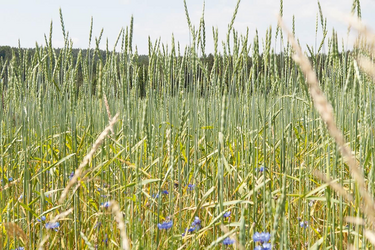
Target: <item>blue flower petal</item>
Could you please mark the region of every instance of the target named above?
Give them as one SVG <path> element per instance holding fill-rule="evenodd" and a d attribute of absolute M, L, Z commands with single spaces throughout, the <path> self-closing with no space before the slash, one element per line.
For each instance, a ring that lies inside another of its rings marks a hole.
<path fill-rule="evenodd" d="M 224 239 L 222 243 L 225 245 L 230 245 L 234 243 L 235 241 L 232 239 L 228 237 L 225 239 Z"/>
<path fill-rule="evenodd" d="M 263 246 L 263 250 L 271 250 L 271 243 L 264 243 Z"/>
<path fill-rule="evenodd" d="M 229 218 L 231 214 L 231 212 L 229 211 L 227 212 L 225 212 L 223 216 L 225 218 Z"/>
<path fill-rule="evenodd" d="M 194 219 L 193 223 L 196 225 L 200 225 L 201 223 L 201 219 L 200 221 L 199 217 L 196 216 Z"/>
<path fill-rule="evenodd" d="M 255 232 L 253 236 L 253 241 L 256 242 L 260 242 L 261 241 L 261 237 L 260 233 L 256 232 Z"/>
<path fill-rule="evenodd" d="M 269 241 L 271 237 L 270 233 L 262 232 L 260 235 L 261 240 L 259 241 L 263 242 L 267 242 Z"/>
<path fill-rule="evenodd" d="M 166 230 L 170 229 L 173 225 L 173 221 L 165 221 L 162 223 L 160 223 L 157 225 L 159 229 L 166 229 Z"/>
<path fill-rule="evenodd" d="M 47 222 L 45 226 L 47 229 L 56 229 L 60 226 L 59 222 Z"/>

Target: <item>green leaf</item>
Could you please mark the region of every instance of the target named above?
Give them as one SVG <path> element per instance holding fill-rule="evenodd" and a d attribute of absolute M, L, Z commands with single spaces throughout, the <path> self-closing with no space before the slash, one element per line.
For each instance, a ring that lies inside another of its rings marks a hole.
<path fill-rule="evenodd" d="M 32 213 L 34 217 L 38 218 L 38 214 L 27 205 L 21 202 L 18 203 L 27 211 Z"/>
<path fill-rule="evenodd" d="M 145 179 L 147 180 L 143 180 L 138 184 L 143 186 L 144 185 L 148 185 L 146 184 L 162 181 L 159 179 Z"/>
<path fill-rule="evenodd" d="M 323 237 L 321 238 L 316 242 L 315 241 L 314 245 L 309 248 L 309 250 L 318 250 L 320 246 L 323 242 L 324 238 Z"/>
<path fill-rule="evenodd" d="M 41 174 L 45 172 L 54 167 L 58 166 L 76 154 L 74 153 L 71 154 L 63 158 L 57 162 L 44 169 L 40 172 L 31 178 L 30 181 L 31 181 L 37 177 Z"/>

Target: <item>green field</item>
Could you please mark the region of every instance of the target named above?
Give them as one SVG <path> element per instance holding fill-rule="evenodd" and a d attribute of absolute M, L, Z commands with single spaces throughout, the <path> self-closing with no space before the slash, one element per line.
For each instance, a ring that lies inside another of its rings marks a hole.
<path fill-rule="evenodd" d="M 315 108 L 304 73 L 292 57 L 295 51 L 287 40 L 287 34 L 276 25 L 267 31 L 266 37 L 249 39 L 249 33 L 239 34 L 233 27 L 238 6 L 226 31 L 227 41 L 218 41 L 218 30 L 205 28 L 203 14 L 199 27 L 193 27 L 186 10 L 192 41 L 191 46 L 183 48 L 173 38 L 169 45 L 149 40 L 148 63 L 141 63 L 135 46 L 132 42 L 133 22 L 119 33 L 116 44 L 120 45 L 120 51 L 108 49 L 104 54 L 99 49 L 102 34 L 93 40 L 91 26 L 88 49 L 75 55 L 61 13 L 61 24 L 65 42 L 65 48 L 55 49 L 52 45 L 52 30 L 45 40 L 47 46 L 37 46 L 32 50 L 14 47 L 10 61 L 0 56 L 0 147 L 1 181 L 0 212 L 1 220 L 0 249 L 112 249 L 269 249 L 267 243 L 274 249 L 347 249 L 351 244 L 356 249 L 374 249 L 366 229 L 374 226 L 374 208 L 365 207 L 364 191 L 374 198 L 375 188 L 374 122 L 375 114 L 375 91 L 373 78 L 362 70 L 360 57 L 364 56 L 371 61 L 374 56 L 374 42 L 362 40 L 350 51 L 345 51 L 335 32 L 327 31 L 327 20 L 320 10 L 316 22 L 316 35 L 324 39 L 311 42 L 315 45 L 304 48 L 323 92 L 332 106 L 336 124 L 358 162 L 365 182 L 360 182 L 340 153 L 339 147 L 328 131 L 325 120 Z M 205 53 L 206 38 L 213 35 L 215 42 L 213 56 Z M 256 232 L 269 232 L 271 237 L 264 242 L 258 242 Z M 360 3 L 353 1 L 353 14 L 360 18 Z M 346 217 L 362 218 L 364 223 L 354 223 Z M 63 191 L 68 185 L 67 196 L 62 198 Z M 332 180 L 329 186 L 322 176 Z M 294 31 L 295 23 L 287 24 Z"/>

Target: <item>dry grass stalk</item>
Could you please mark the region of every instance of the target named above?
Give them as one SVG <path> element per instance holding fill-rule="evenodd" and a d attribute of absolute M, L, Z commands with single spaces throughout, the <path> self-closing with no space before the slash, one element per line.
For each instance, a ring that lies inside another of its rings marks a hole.
<path fill-rule="evenodd" d="M 51 222 L 52 223 L 56 222 L 60 219 L 64 218 L 68 215 L 73 212 L 73 208 L 72 208 L 68 209 L 68 210 L 64 212 L 59 214 L 52 219 Z"/>
<path fill-rule="evenodd" d="M 231 238 L 234 239 L 236 246 L 238 249 L 243 250 L 246 248 L 240 243 L 239 242 L 235 236 L 236 235 L 232 235 Z M 222 225 L 220 226 L 222 227 L 220 227 L 223 232 L 225 233 L 229 233 L 229 229 L 226 226 Z"/>
<path fill-rule="evenodd" d="M 12 186 L 13 186 L 19 182 L 20 182 L 21 178 L 19 178 L 17 179 L 12 181 L 12 182 L 5 185 L 3 189 L 0 185 L 0 191 L 6 190 L 7 189 L 11 187 Z"/>
<path fill-rule="evenodd" d="M 362 56 L 358 58 L 358 63 L 359 65 L 362 69 L 364 71 L 368 74 L 375 80 L 375 68 L 373 62 L 369 59 L 363 56 Z"/>
<path fill-rule="evenodd" d="M 89 162 L 93 156 L 95 152 L 99 147 L 101 145 L 105 138 L 108 134 L 113 126 L 117 121 L 119 114 L 116 114 L 110 121 L 110 123 L 103 131 L 99 136 L 93 145 L 93 146 L 88 154 L 86 155 L 76 171 L 74 175 L 71 179 L 68 184 L 63 191 L 59 201 L 60 205 L 64 201 L 67 195 L 70 188 L 77 182 L 79 177 L 80 177 L 82 170 Z"/>
<path fill-rule="evenodd" d="M 58 221 L 60 219 L 64 218 L 68 215 L 73 212 L 73 208 L 72 208 L 68 209 L 68 210 L 64 212 L 59 214 L 53 218 L 50 222 L 50 223 L 54 223 Z M 47 234 L 41 241 L 39 245 L 38 250 L 43 250 L 44 248 L 43 249 L 44 244 L 48 241 L 50 235 L 49 234 L 48 232 Z"/>
<path fill-rule="evenodd" d="M 349 245 L 347 249 L 350 250 L 357 250 L 357 248 L 353 245 Z"/>
<path fill-rule="evenodd" d="M 349 23 L 349 25 L 355 28 L 363 38 L 361 41 L 363 42 L 361 46 L 357 42 L 357 46 L 359 45 L 359 46 L 370 52 L 370 54 L 374 55 L 375 53 L 375 33 L 365 26 L 361 20 L 356 17 L 353 16 L 341 15 L 344 16 L 345 21 Z M 374 79 L 375 79 L 375 68 L 373 62 L 369 59 L 365 57 L 362 56 L 358 58 L 358 63 L 360 67 Z"/>
<path fill-rule="evenodd" d="M 352 15 L 346 15 L 340 14 L 344 19 L 350 26 L 355 28 L 360 34 L 364 36 L 367 41 L 373 44 L 375 43 L 375 33 L 365 26 L 361 20 L 356 17 Z"/>
<path fill-rule="evenodd" d="M 365 225 L 365 220 L 361 218 L 357 217 L 346 217 L 345 220 L 348 223 L 358 225 Z"/>
<path fill-rule="evenodd" d="M 297 43 L 293 35 L 286 27 L 283 22 L 281 17 L 279 15 L 279 26 L 288 34 L 288 38 L 293 47 L 296 54 L 292 57 L 300 66 L 306 78 L 308 85 L 310 94 L 314 103 L 316 109 L 325 123 L 330 134 L 334 139 L 339 148 L 341 154 L 344 160 L 350 168 L 351 174 L 356 181 L 359 188 L 359 191 L 364 200 L 365 205 L 364 207 L 365 212 L 370 220 L 374 223 L 375 221 L 375 217 L 374 202 L 366 187 L 366 183 L 361 171 L 359 164 L 353 155 L 351 149 L 347 144 L 341 131 L 336 126 L 333 113 L 333 109 L 320 88 L 318 80 L 309 60 L 303 53 L 300 47 Z"/>
<path fill-rule="evenodd" d="M 104 101 L 107 113 L 109 120 L 110 123 L 112 119 L 111 116 L 110 109 L 107 98 L 106 97 L 105 93 L 103 93 Z M 112 126 L 111 129 L 111 133 L 113 136 L 114 132 Z"/>
<path fill-rule="evenodd" d="M 374 245 L 375 245 L 375 233 L 372 231 L 368 230 L 364 230 L 364 234 L 367 239 Z"/>
<path fill-rule="evenodd" d="M 47 234 L 42 240 L 39 245 L 38 250 L 43 250 L 44 248 L 43 249 L 44 244 L 48 241 L 49 238 L 49 234 Z"/>
<path fill-rule="evenodd" d="M 339 194 L 344 197 L 347 201 L 353 201 L 353 197 L 339 184 L 328 178 L 322 173 L 321 172 L 316 170 L 315 172 L 314 170 L 314 176 L 326 183 Z"/>
<path fill-rule="evenodd" d="M 111 201 L 110 202 L 110 208 L 112 209 L 112 213 L 115 215 L 115 219 L 118 224 L 118 229 L 119 227 L 122 242 L 121 245 L 122 245 L 122 249 L 126 250 L 130 249 L 129 244 L 129 242 L 126 233 L 126 229 L 125 224 L 123 220 L 123 215 L 120 209 L 120 207 L 117 201 L 113 200 Z"/>
<path fill-rule="evenodd" d="M 13 238 L 15 236 L 16 236 L 22 239 L 25 244 L 27 241 L 27 237 L 25 233 L 17 224 L 10 222 L 8 223 L 4 223 L 3 225 L 8 236 L 8 237 Z"/>

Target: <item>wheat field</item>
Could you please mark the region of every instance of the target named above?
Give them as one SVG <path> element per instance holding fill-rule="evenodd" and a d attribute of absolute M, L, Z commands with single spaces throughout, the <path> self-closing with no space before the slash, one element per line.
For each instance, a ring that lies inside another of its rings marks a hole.
<path fill-rule="evenodd" d="M 357 42 L 349 52 L 345 50 L 336 33 L 327 30 L 327 20 L 320 7 L 316 22 L 316 37 L 323 37 L 314 46 L 300 47 L 294 35 L 295 23 L 283 24 L 283 4 L 281 0 L 279 21 L 261 38 L 255 30 L 240 35 L 233 26 L 240 4 L 238 0 L 231 22 L 225 32 L 227 40 L 219 42 L 217 29 L 206 29 L 203 14 L 198 27 L 192 26 L 186 1 L 184 1 L 187 21 L 192 39 L 191 45 L 184 48 L 172 37 L 169 45 L 149 39 L 148 63 L 142 63 L 132 39 L 134 21 L 132 16 L 129 26 L 121 30 L 116 41 L 121 51 L 109 48 L 104 52 L 99 50 L 102 33 L 94 39 L 90 25 L 89 48 L 75 54 L 60 10 L 61 27 L 65 41 L 65 48 L 57 49 L 52 46 L 52 26 L 45 46 L 36 45 L 33 49 L 13 48 L 11 61 L 0 57 L 0 135 L 1 192 L 0 201 L 0 249 L 292 249 L 374 249 L 375 142 L 374 137 L 375 98 L 374 77 L 375 34 L 361 23 L 360 0 L 353 0 L 353 13 L 344 18 L 358 34 Z M 211 34 L 214 39 L 214 54 L 205 52 L 206 38 Z M 251 32 L 256 34 L 254 39 L 249 38 Z"/>

